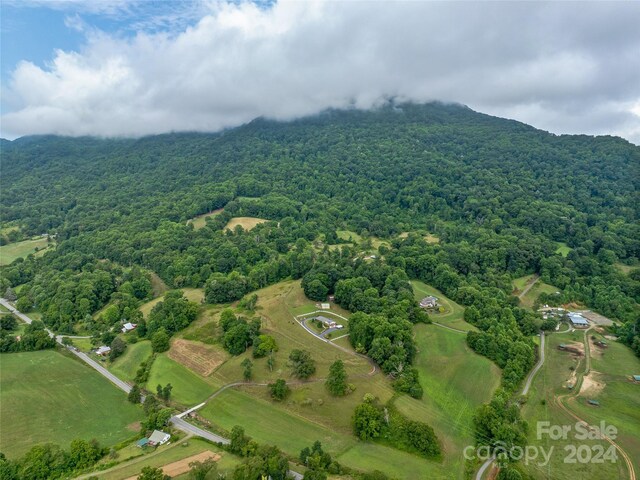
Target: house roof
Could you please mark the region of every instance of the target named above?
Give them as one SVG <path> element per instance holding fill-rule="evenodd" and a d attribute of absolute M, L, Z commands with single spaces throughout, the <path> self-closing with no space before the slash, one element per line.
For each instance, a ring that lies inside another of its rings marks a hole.
<path fill-rule="evenodd" d="M 639 381 L 640 381 L 640 375 L 633 375 L 634 380 Z"/>
<path fill-rule="evenodd" d="M 169 435 L 170 434 L 160 431 L 156 430 L 155 429 L 149 438 L 149 442 L 154 443 L 159 443 L 165 440 Z"/>
<path fill-rule="evenodd" d="M 111 351 L 111 348 L 107 346 L 102 346 L 98 348 L 96 352 L 99 354 L 108 353 Z"/>
<path fill-rule="evenodd" d="M 588 325 L 588 321 L 581 315 L 576 313 L 571 313 L 567 316 L 569 316 L 570 320 L 573 324 L 582 325 Z"/>
<path fill-rule="evenodd" d="M 334 322 L 334 320 L 332 320 L 324 316 L 321 315 L 317 316 L 314 318 L 322 322 Z"/>
<path fill-rule="evenodd" d="M 433 296 L 426 296 L 428 297 L 424 297 L 420 302 L 420 304 L 433 304 L 437 302 L 437 297 Z"/>
<path fill-rule="evenodd" d="M 124 329 L 131 330 L 133 329 L 138 325 L 128 322 L 123 325 L 123 326 Z"/>
<path fill-rule="evenodd" d="M 149 441 L 147 438 L 143 438 L 139 440 L 138 441 L 136 444 L 141 447 L 146 445 L 150 442 Z"/>

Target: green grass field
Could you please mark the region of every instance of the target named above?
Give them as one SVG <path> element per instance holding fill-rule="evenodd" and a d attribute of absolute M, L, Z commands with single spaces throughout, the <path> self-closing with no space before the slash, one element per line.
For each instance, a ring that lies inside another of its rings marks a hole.
<path fill-rule="evenodd" d="M 310 446 L 315 440 L 320 440 L 327 451 L 333 454 L 337 454 L 356 444 L 356 439 L 351 436 L 338 433 L 324 426 L 313 423 L 306 419 L 283 410 L 277 405 L 272 402 L 260 399 L 243 391 L 229 389 L 220 394 L 203 408 L 199 414 L 228 431 L 235 425 L 240 425 L 244 427 L 247 434 L 255 439 L 260 443 L 275 444 L 288 453 L 297 456 L 304 446 Z M 257 389 L 265 387 L 254 387 Z"/>
<path fill-rule="evenodd" d="M 543 293 L 552 294 L 559 290 L 557 287 L 545 283 L 540 280 L 538 280 L 524 296 L 520 300 L 520 306 L 527 308 L 532 308 L 535 302 L 539 296 Z"/>
<path fill-rule="evenodd" d="M 115 375 L 122 379 L 130 381 L 134 380 L 137 370 L 141 363 L 151 355 L 152 351 L 150 341 L 141 341 L 134 344 L 128 344 L 125 352 L 108 367 Z"/>
<path fill-rule="evenodd" d="M 436 311 L 428 311 L 431 320 L 454 328 L 466 331 L 473 330 L 478 330 L 474 326 L 466 322 L 463 317 L 464 313 L 464 307 L 449 299 L 440 291 L 418 280 L 411 280 L 414 291 L 414 296 L 418 302 L 424 297 L 432 295 L 438 298 L 438 303 L 444 307 L 444 312 L 440 313 Z"/>
<path fill-rule="evenodd" d="M 219 388 L 222 384 L 211 378 L 206 379 L 198 375 L 177 362 L 167 357 L 166 354 L 159 354 L 153 365 L 147 384 L 147 389 L 155 393 L 157 384 L 165 385 L 170 382 L 173 387 L 171 399 L 185 406 L 193 406 L 203 401 L 210 395 Z"/>
<path fill-rule="evenodd" d="M 269 220 L 255 217 L 235 217 L 230 219 L 225 228 L 226 229 L 234 230 L 236 226 L 241 226 L 243 229 L 248 231 L 254 228 L 259 224 L 267 222 Z"/>
<path fill-rule="evenodd" d="M 147 466 L 156 467 L 160 467 L 206 451 L 210 451 L 221 455 L 221 459 L 217 463 L 219 473 L 225 473 L 230 474 L 235 466 L 241 462 L 239 458 L 205 441 L 195 438 L 191 438 L 173 444 L 160 447 L 154 452 L 149 454 L 132 459 L 103 472 L 95 472 L 93 475 L 102 480 L 120 480 L 125 479 L 140 473 L 143 467 Z M 182 444 L 186 442 L 186 447 Z"/>
<path fill-rule="evenodd" d="M 194 230 L 198 230 L 206 226 L 207 222 L 206 221 L 207 218 L 211 218 L 220 214 L 224 209 L 222 208 L 195 217 L 187 221 L 187 225 L 192 224 L 194 228 Z"/>
<path fill-rule="evenodd" d="M 565 257 L 566 257 L 572 249 L 573 248 L 569 247 L 566 243 L 561 242 L 557 242 L 558 247 L 555 252 Z"/>
<path fill-rule="evenodd" d="M 476 354 L 467 347 L 465 335 L 454 332 L 435 325 L 417 325 L 415 328 L 417 345 L 419 350 L 415 365 L 420 371 L 420 381 L 425 393 L 423 398 L 419 400 L 406 396 L 398 397 L 394 403 L 400 412 L 413 419 L 423 421 L 433 426 L 442 441 L 445 454 L 443 466 L 445 470 L 454 474 L 451 478 L 462 478 L 464 469 L 463 449 L 467 445 L 473 444 L 473 414 L 479 405 L 489 400 L 500 382 L 500 369 L 486 358 Z"/>
<path fill-rule="evenodd" d="M 33 352 L 5 354 L 0 355 L 0 382 L 2 386 L 0 393 L 0 407 L 2 411 L 0 418 L 0 450 L 12 459 L 24 453 L 36 443 L 53 442 L 67 448 L 70 441 L 77 438 L 90 439 L 95 438 L 103 445 L 112 445 L 134 435 L 139 427 L 132 425 L 142 418 L 142 410 L 126 401 L 126 395 L 92 369 L 75 360 L 55 351 Z"/>
<path fill-rule="evenodd" d="M 569 383 L 576 383 L 576 371 L 579 377 L 585 370 L 585 357 L 575 356 L 558 348 L 561 343 L 579 345 L 584 339 L 583 331 L 571 333 L 553 333 L 547 337 L 546 354 L 546 361 L 534 380 L 527 401 L 522 410 L 523 417 L 530 423 L 528 444 L 538 448 L 542 447 L 547 451 L 553 448 L 550 463 L 542 466 L 532 463 L 525 466 L 525 471 L 536 479 L 550 479 L 579 478 L 599 480 L 618 478 L 628 478 L 621 459 L 616 465 L 608 462 L 600 463 L 569 464 L 565 462 L 569 445 L 579 446 L 585 444 L 588 449 L 600 444 L 606 451 L 610 444 L 602 440 L 580 440 L 575 438 L 575 420 L 556 404 L 555 397 L 559 395 L 567 395 L 573 392 L 565 387 Z M 537 422 L 549 422 L 553 425 L 568 426 L 572 429 L 565 439 L 552 439 L 547 435 L 537 436 Z M 595 417 L 589 419 L 597 424 L 607 410 L 619 406 L 631 400 L 632 404 L 625 407 L 626 412 L 633 408 L 638 409 L 638 397 L 636 392 L 635 399 L 624 396 L 617 401 L 598 408 L 590 407 Z M 565 402 L 576 413 L 580 415 L 584 413 L 575 407 L 578 402 L 573 401 Z M 630 447 L 621 436 L 620 443 L 626 448 Z M 638 450 L 628 452 L 638 458 Z M 594 365 L 598 364 L 594 358 Z"/>
<path fill-rule="evenodd" d="M 595 335 L 596 339 L 605 341 L 609 346 L 605 349 L 600 349 L 591 342 L 591 372 L 589 376 L 604 387 L 591 388 L 580 392 L 576 399 L 569 402 L 571 409 L 591 424 L 597 424 L 603 420 L 618 429 L 618 442 L 629 453 L 631 457 L 636 459 L 635 468 L 640 472 L 640 385 L 631 381 L 632 374 L 640 374 L 640 361 L 627 346 L 607 340 L 602 336 L 589 331 L 589 337 Z M 587 399 L 594 399 L 600 402 L 600 406 L 596 408 L 587 404 Z"/>
<path fill-rule="evenodd" d="M 516 293 L 520 292 L 524 289 L 534 276 L 533 274 L 529 274 L 531 275 L 526 275 L 522 277 L 517 278 L 513 280 L 514 289 Z"/>
<path fill-rule="evenodd" d="M 243 426 L 250 435 L 260 442 L 276 444 L 293 456 L 317 439 L 346 466 L 363 470 L 379 469 L 396 478 L 407 478 L 407 472 L 416 478 L 462 478 L 461 448 L 464 441 L 469 441 L 471 416 L 476 406 L 490 397 L 500 380 L 500 372 L 490 361 L 471 352 L 466 346 L 464 334 L 449 331 L 438 326 L 422 325 L 416 327 L 416 336 L 420 351 L 416 364 L 421 372 L 421 381 L 425 389 L 425 398 L 419 401 L 403 395 L 395 401 L 396 407 L 411 418 L 423 420 L 432 425 L 444 443 L 446 454 L 444 461 L 431 461 L 378 444 L 358 442 L 352 434 L 352 414 L 365 393 L 371 393 L 385 403 L 396 395 L 388 380 L 380 372 L 368 377 L 371 366 L 364 359 L 350 355 L 315 338 L 299 326 L 293 319 L 294 314 L 314 310 L 314 303 L 305 298 L 298 282 L 287 281 L 259 291 L 258 311 L 263 318 L 263 329 L 275 337 L 280 347 L 273 373 L 267 368 L 265 359 L 254 359 L 254 382 L 266 382 L 280 377 L 292 381 L 286 359 L 291 348 L 304 348 L 310 351 L 318 366 L 318 372 L 310 381 L 300 385 L 291 385 L 292 392 L 285 402 L 272 402 L 266 388 L 257 386 L 226 390 L 199 412 L 215 425 L 227 430 L 237 424 Z M 328 394 L 322 380 L 313 381 L 326 375 L 329 364 L 337 358 L 342 358 L 346 365 L 350 383 L 354 384 L 355 390 L 350 396 L 336 398 Z M 239 382 L 242 372 L 240 362 L 249 356 L 248 352 L 243 355 L 231 358 L 212 375 L 223 383 Z M 346 337 L 339 341 L 341 346 L 351 349 Z M 459 320 L 463 309 L 456 305 Z"/>
<path fill-rule="evenodd" d="M 36 248 L 39 250 L 44 249 L 49 245 L 47 238 L 39 237 L 41 238 L 27 240 L 6 245 L 0 247 L 0 266 L 8 265 L 18 258 L 23 258 L 31 254 L 36 252 Z"/>

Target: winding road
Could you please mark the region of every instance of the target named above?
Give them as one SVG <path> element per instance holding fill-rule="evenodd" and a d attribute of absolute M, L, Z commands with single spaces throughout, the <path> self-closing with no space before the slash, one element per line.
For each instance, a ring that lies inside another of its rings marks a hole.
<path fill-rule="evenodd" d="M 178 415 L 171 417 L 170 422 L 176 428 L 190 435 L 195 435 L 206 439 L 215 443 L 230 444 L 229 440 L 221 436 L 191 424 L 181 418 L 186 414 L 186 413 L 200 407 L 223 391 L 234 386 L 243 385 L 247 385 L 242 382 L 238 382 L 226 385 L 214 393 L 202 404 Z M 51 330 L 45 329 L 51 338 L 55 338 L 57 343 L 66 348 L 66 349 L 106 378 L 117 387 L 128 394 L 131 390 L 131 386 L 114 375 L 83 352 L 77 351 L 71 346 L 66 346 L 62 344 L 63 335 L 56 336 Z M 30 317 L 18 311 L 10 302 L 3 298 L 0 298 L 0 303 L 4 306 L 12 313 L 27 324 L 31 324 L 33 321 Z M 290 477 L 296 480 L 303 480 L 303 475 L 297 472 L 291 470 L 288 472 Z M 267 385 L 265 384 L 252 384 L 255 385 Z"/>
<path fill-rule="evenodd" d="M 537 363 L 531 371 L 528 376 L 526 380 L 522 391 L 522 395 L 527 395 L 533 380 L 535 376 L 540 369 L 543 365 L 545 360 L 545 335 L 543 331 L 540 334 L 539 358 Z M 475 480 L 481 480 L 485 472 L 489 467 L 495 460 L 495 455 L 492 455 L 492 457 L 485 461 L 482 465 L 478 471 L 476 475 Z"/>
<path fill-rule="evenodd" d="M 532 369 L 527 378 L 521 395 L 527 395 L 534 377 L 543 365 L 545 358 L 545 333 L 541 332 L 540 334 L 539 359 L 537 363 L 533 369 Z"/>

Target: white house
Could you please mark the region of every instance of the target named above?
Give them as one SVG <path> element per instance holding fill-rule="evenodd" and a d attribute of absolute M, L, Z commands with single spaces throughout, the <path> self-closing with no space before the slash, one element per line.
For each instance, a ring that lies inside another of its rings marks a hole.
<path fill-rule="evenodd" d="M 121 328 L 122 333 L 127 333 L 137 327 L 137 324 L 133 324 L 129 322 L 128 322 L 123 325 L 122 330 Z"/>
<path fill-rule="evenodd" d="M 96 350 L 96 354 L 101 356 L 106 355 L 110 353 L 111 349 L 109 346 L 101 346 Z"/>
<path fill-rule="evenodd" d="M 437 297 L 433 296 L 427 296 L 420 301 L 420 307 L 425 308 L 434 308 L 438 306 Z"/>
<path fill-rule="evenodd" d="M 171 435 L 162 431 L 154 430 L 150 437 L 148 438 L 149 442 L 148 443 L 152 446 L 162 445 L 168 441 L 169 441 Z"/>

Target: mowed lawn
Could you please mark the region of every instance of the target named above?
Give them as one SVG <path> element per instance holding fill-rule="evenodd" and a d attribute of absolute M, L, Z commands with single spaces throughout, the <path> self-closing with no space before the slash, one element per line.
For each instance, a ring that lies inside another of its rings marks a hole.
<path fill-rule="evenodd" d="M 152 350 L 150 341 L 145 340 L 137 343 L 127 345 L 125 352 L 110 365 L 109 368 L 115 375 L 124 380 L 133 381 L 136 375 L 137 370 L 141 363 L 151 356 Z"/>
<path fill-rule="evenodd" d="M 88 440 L 95 438 L 103 445 L 112 445 L 135 435 L 138 428 L 133 424 L 142 418 L 142 410 L 128 402 L 125 394 L 88 366 L 54 351 L 46 351 L 4 354 L 0 355 L 0 411 L 0 450 L 12 459 L 24 453 L 36 443 L 54 442 L 66 448 L 73 439 L 80 438 Z"/>
<path fill-rule="evenodd" d="M 8 245 L 0 246 L 0 266 L 8 265 L 18 258 L 23 258 L 31 254 L 36 252 L 36 247 L 39 250 L 46 248 L 48 244 L 47 238 L 37 238 L 9 244 Z"/>
<path fill-rule="evenodd" d="M 418 302 L 427 296 L 434 296 L 438 298 L 438 303 L 444 307 L 444 313 L 439 313 L 436 311 L 428 311 L 431 320 L 454 328 L 466 331 L 473 330 L 478 330 L 474 326 L 466 322 L 463 317 L 464 313 L 464 307 L 449 299 L 441 292 L 435 288 L 420 281 L 416 280 L 411 280 L 414 291 L 414 297 Z"/>
<path fill-rule="evenodd" d="M 246 433 L 260 443 L 265 444 L 277 445 L 286 453 L 297 456 L 302 448 L 312 445 L 316 440 L 320 440 L 326 450 L 333 454 L 340 454 L 356 443 L 355 437 L 334 432 L 329 428 L 311 422 L 306 419 L 283 410 L 272 402 L 263 400 L 245 392 L 233 389 L 228 389 L 209 402 L 204 408 L 200 410 L 200 414 L 225 430 L 230 431 L 234 425 L 240 425 L 244 428 Z"/>
<path fill-rule="evenodd" d="M 170 382 L 173 388 L 171 395 L 171 399 L 185 406 L 193 406 L 203 401 L 210 395 L 223 385 L 212 378 L 204 378 L 195 373 L 179 363 L 166 356 L 166 354 L 159 354 L 152 367 L 147 385 L 147 389 L 154 393 L 158 384 L 164 386 Z"/>
<path fill-rule="evenodd" d="M 435 325 L 417 325 L 415 328 L 417 345 L 419 350 L 415 364 L 420 373 L 420 382 L 424 390 L 424 397 L 419 400 L 404 396 L 397 398 L 394 405 L 409 418 L 426 422 L 432 426 L 441 440 L 444 452 L 444 468 L 453 474 L 453 478 L 462 478 L 464 468 L 463 447 L 473 443 L 473 416 L 477 407 L 481 404 L 490 400 L 493 393 L 499 386 L 501 377 L 500 369 L 488 359 L 477 354 L 466 346 L 466 335 L 451 331 Z"/>

